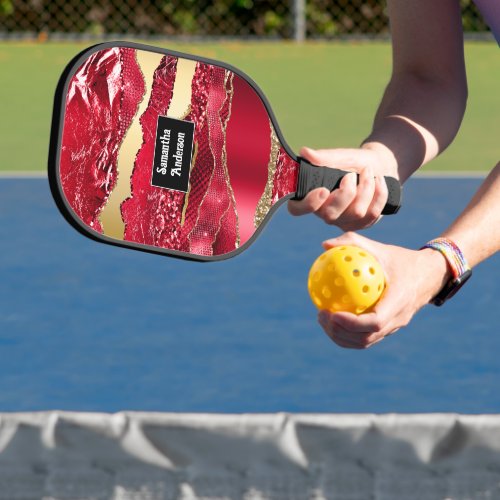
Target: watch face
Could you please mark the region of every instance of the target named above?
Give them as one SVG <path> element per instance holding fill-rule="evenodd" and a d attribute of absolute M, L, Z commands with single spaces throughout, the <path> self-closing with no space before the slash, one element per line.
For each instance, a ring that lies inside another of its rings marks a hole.
<path fill-rule="evenodd" d="M 468 269 L 465 273 L 458 277 L 449 281 L 441 291 L 432 301 L 433 304 L 440 306 L 449 299 L 453 297 L 462 287 L 469 279 L 472 275 L 472 270 Z"/>

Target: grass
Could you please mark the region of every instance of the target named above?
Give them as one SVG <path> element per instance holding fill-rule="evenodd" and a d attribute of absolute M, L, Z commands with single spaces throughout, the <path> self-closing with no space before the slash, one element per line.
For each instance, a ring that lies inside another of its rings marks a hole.
<path fill-rule="evenodd" d="M 188 44 L 170 43 L 170 48 L 226 61 L 242 69 L 256 81 L 270 100 L 285 138 L 296 152 L 302 144 L 314 147 L 356 147 L 370 130 L 372 118 L 391 70 L 390 44 L 386 43 L 308 43 L 300 46 L 290 43 L 227 43 Z M 0 87 L 2 91 L 0 99 L 0 171 L 40 171 L 46 168 L 53 95 L 58 78 L 67 62 L 88 43 L 6 43 L 0 44 Z M 498 62 L 498 49 L 494 43 L 466 44 L 466 55 L 469 79 L 469 104 L 462 128 L 454 143 L 443 155 L 426 166 L 425 170 L 489 170 L 498 159 L 496 139 L 500 125 L 497 84 L 500 79 L 500 66 Z"/>

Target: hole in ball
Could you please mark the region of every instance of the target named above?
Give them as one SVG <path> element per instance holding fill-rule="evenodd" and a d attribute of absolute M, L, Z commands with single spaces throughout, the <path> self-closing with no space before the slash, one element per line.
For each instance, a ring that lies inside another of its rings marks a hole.
<path fill-rule="evenodd" d="M 369 286 L 365 285 L 362 289 L 363 293 L 368 293 L 369 291 Z"/>
<path fill-rule="evenodd" d="M 344 259 L 344 261 L 348 262 L 352 261 L 352 257 L 350 256 L 345 256 Z"/>
<path fill-rule="evenodd" d="M 353 276 L 355 277 L 359 277 L 360 275 L 360 271 L 358 269 L 354 269 L 352 272 Z"/>
<path fill-rule="evenodd" d="M 375 273 L 375 269 L 372 267 L 370 267 L 369 270 L 370 274 L 374 275 Z"/>

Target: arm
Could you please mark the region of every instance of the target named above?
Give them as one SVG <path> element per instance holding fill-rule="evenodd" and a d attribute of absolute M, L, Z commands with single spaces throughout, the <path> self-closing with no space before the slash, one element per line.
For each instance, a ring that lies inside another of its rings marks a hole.
<path fill-rule="evenodd" d="M 303 201 L 289 201 L 289 210 L 294 216 L 313 212 L 321 217 L 328 223 L 337 225 L 345 230 L 359 229 L 371 225 L 378 219 L 387 198 L 387 192 L 380 178 L 384 175 L 394 176 L 404 182 L 417 168 L 443 151 L 456 135 L 465 109 L 467 92 L 460 13 L 458 0 L 389 0 L 388 4 L 393 44 L 393 68 L 392 75 L 376 114 L 372 131 L 359 149 L 330 149 L 314 151 L 304 147 L 300 153 L 313 164 L 330 166 L 354 171 L 360 173 L 360 181 L 357 187 L 354 176 L 345 176 L 339 189 L 330 194 L 323 188 L 312 191 Z"/>
<path fill-rule="evenodd" d="M 345 244 L 355 244 L 365 248 L 378 258 L 386 273 L 387 287 L 381 300 L 376 306 L 373 312 L 358 316 L 348 313 L 331 314 L 326 311 L 320 311 L 319 321 L 329 336 L 338 344 L 344 347 L 363 348 L 371 346 L 410 322 L 415 313 L 433 298 L 450 278 L 449 270 L 445 259 L 440 253 L 430 249 L 417 251 L 378 243 L 353 233 L 347 233 L 338 238 L 325 242 L 325 248 Z M 488 176 L 463 212 L 441 235 L 454 241 L 461 248 L 471 268 L 500 250 L 500 162 Z"/>
<path fill-rule="evenodd" d="M 500 161 L 490 173 L 463 212 L 442 235 L 453 240 L 462 250 L 471 267 L 476 265 L 500 250 Z"/>
<path fill-rule="evenodd" d="M 393 43 L 393 73 L 375 117 L 372 133 L 364 142 L 363 148 L 380 150 L 385 153 L 390 168 L 403 182 L 419 167 L 436 157 L 451 143 L 459 129 L 465 110 L 467 91 L 460 10 L 458 0 L 443 0 L 436 2 L 432 0 L 414 1 L 389 0 L 388 5 Z"/>

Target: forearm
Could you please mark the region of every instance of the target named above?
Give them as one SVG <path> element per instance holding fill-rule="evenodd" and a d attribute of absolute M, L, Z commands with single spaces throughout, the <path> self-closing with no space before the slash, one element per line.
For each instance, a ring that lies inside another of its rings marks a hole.
<path fill-rule="evenodd" d="M 442 233 L 441 237 L 449 238 L 460 248 L 470 266 L 473 267 L 500 250 L 500 164 L 499 162 L 482 184 L 468 205 L 456 220 Z M 422 274 L 421 293 L 425 302 L 430 301 L 443 287 L 452 276 L 451 271 L 445 259 L 441 253 L 431 249 L 427 248 L 420 251 L 423 261 L 421 268 L 427 271 Z"/>
<path fill-rule="evenodd" d="M 449 145 L 459 129 L 465 109 L 467 92 L 465 82 L 429 81 L 416 75 L 407 73 L 398 75 L 394 75 L 386 90 L 376 115 L 372 132 L 363 144 L 363 148 L 378 150 L 389 165 L 392 172 L 403 182 L 418 168 L 435 157 Z"/>
<path fill-rule="evenodd" d="M 364 142 L 363 148 L 376 149 L 385 163 L 404 181 L 420 166 L 433 158 L 447 147 L 456 135 L 465 110 L 467 92 L 460 4 L 458 0 L 416 0 L 410 1 L 388 0 L 387 5 L 391 28 L 393 69 L 391 80 L 387 87 L 375 118 L 372 132 Z"/>
<path fill-rule="evenodd" d="M 441 236 L 452 239 L 460 247 L 471 267 L 476 265 L 500 250 L 500 161 L 490 173 L 463 212 Z"/>

